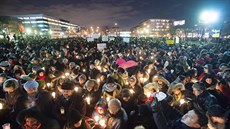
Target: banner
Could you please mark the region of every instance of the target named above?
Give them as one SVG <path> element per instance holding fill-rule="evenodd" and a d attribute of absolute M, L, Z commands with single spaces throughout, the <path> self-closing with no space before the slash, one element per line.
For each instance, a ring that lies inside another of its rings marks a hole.
<path fill-rule="evenodd" d="M 100 52 L 101 51 L 105 48 L 106 48 L 106 43 L 99 43 L 97 44 L 97 48 Z"/>
<path fill-rule="evenodd" d="M 168 44 L 174 44 L 174 40 L 166 40 L 166 44 L 170 45 Z"/>

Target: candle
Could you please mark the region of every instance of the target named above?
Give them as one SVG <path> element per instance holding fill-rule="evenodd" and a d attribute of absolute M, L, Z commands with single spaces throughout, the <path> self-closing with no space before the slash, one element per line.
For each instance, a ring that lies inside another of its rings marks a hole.
<path fill-rule="evenodd" d="M 151 96 L 151 92 L 147 92 L 146 95 L 148 98 Z"/>
<path fill-rule="evenodd" d="M 71 74 L 67 72 L 66 71 L 65 76 L 69 76 Z"/>
<path fill-rule="evenodd" d="M 186 101 L 184 99 L 180 99 L 180 105 L 184 104 Z"/>
<path fill-rule="evenodd" d="M 94 119 L 97 123 L 99 120 L 99 116 L 94 116 Z"/>
<path fill-rule="evenodd" d="M 78 91 L 78 87 L 75 87 L 74 89 L 77 93 Z"/>
<path fill-rule="evenodd" d="M 3 105 L 4 104 L 0 103 L 0 110 L 3 109 Z"/>
<path fill-rule="evenodd" d="M 51 94 L 54 99 L 56 97 L 56 93 L 54 92 L 51 93 Z"/>
<path fill-rule="evenodd" d="M 101 119 L 99 122 L 99 124 L 103 127 L 105 127 L 106 126 L 105 122 L 106 124 L 105 120 Z"/>
<path fill-rule="evenodd" d="M 149 75 L 151 71 L 149 68 L 148 71 Z"/>
<path fill-rule="evenodd" d="M 84 70 L 83 68 L 83 72 L 86 72 L 85 68 Z"/>
<path fill-rule="evenodd" d="M 100 79 L 98 77 L 97 82 L 100 83 Z"/>
<path fill-rule="evenodd" d="M 43 70 L 45 70 L 45 67 L 42 67 Z"/>
<path fill-rule="evenodd" d="M 51 84 L 49 83 L 47 83 L 47 87 L 50 87 Z"/>
<path fill-rule="evenodd" d="M 111 101 L 110 100 L 110 97 L 106 97 L 107 102 Z"/>
<path fill-rule="evenodd" d="M 129 90 L 131 94 L 134 94 L 135 93 L 133 89 L 131 89 Z"/>
<path fill-rule="evenodd" d="M 90 97 L 86 97 L 86 101 L 89 106 L 90 104 L 91 97 L 90 99 Z"/>
<path fill-rule="evenodd" d="M 64 79 L 65 77 L 66 76 L 62 76 L 60 77 Z"/>

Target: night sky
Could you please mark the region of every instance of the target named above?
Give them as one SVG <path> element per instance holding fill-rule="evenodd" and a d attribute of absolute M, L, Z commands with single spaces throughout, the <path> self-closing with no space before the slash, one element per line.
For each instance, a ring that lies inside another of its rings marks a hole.
<path fill-rule="evenodd" d="M 191 22 L 191 23 L 197 21 L 198 15 L 203 9 L 214 9 L 220 11 L 222 20 L 229 19 L 230 15 L 230 0 L 0 0 L 0 15 L 17 15 L 21 14 L 42 13 L 51 16 L 64 19 L 76 24 L 87 27 L 92 26 L 100 26 L 107 25 L 111 26 L 118 22 L 118 26 L 124 29 L 129 29 L 135 26 L 139 23 L 147 19 L 154 18 L 166 18 L 181 19 L 185 19 Z"/>

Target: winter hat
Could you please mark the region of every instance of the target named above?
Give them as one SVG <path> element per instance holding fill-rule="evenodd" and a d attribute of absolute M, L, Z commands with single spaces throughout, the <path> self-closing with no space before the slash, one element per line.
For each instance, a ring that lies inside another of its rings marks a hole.
<path fill-rule="evenodd" d="M 78 110 L 73 109 L 69 111 L 67 115 L 67 123 L 70 123 L 68 124 L 73 125 L 81 120 L 83 117 Z"/>
<path fill-rule="evenodd" d="M 74 83 L 67 81 L 69 82 L 64 82 L 61 87 L 63 90 L 74 90 L 75 85 L 74 84 Z"/>
<path fill-rule="evenodd" d="M 108 106 L 107 105 L 107 101 L 104 99 L 102 98 L 96 103 L 95 108 L 100 107 L 106 110 L 107 110 Z"/>
<path fill-rule="evenodd" d="M 20 78 L 27 81 L 35 79 L 37 76 L 35 73 L 30 73 L 27 75 L 21 75 Z"/>
<path fill-rule="evenodd" d="M 36 71 L 37 71 L 41 69 L 41 67 L 36 65 L 31 68 Z"/>
<path fill-rule="evenodd" d="M 23 86 L 25 90 L 29 89 L 30 88 L 38 88 L 39 85 L 38 82 L 34 81 L 30 80 L 32 81 L 28 81 L 23 85 L 25 86 Z"/>
<path fill-rule="evenodd" d="M 92 88 L 92 91 L 98 91 L 99 87 L 99 86 L 96 80 L 95 79 L 91 79 L 89 80 L 85 83 L 84 87 L 86 90 L 89 86 L 90 87 Z"/>
<path fill-rule="evenodd" d="M 110 113 L 114 114 L 118 112 L 121 108 L 121 103 L 118 99 L 114 98 L 115 99 L 111 99 L 108 103 L 108 108 L 110 112 Z"/>
<path fill-rule="evenodd" d="M 1 63 L 0 61 L 0 66 L 4 67 L 8 67 L 9 65 L 8 61 L 2 61 Z"/>
<path fill-rule="evenodd" d="M 113 77 L 109 76 L 108 76 L 106 80 L 106 83 L 114 83 L 115 81 Z"/>
<path fill-rule="evenodd" d="M 204 84 L 205 83 L 197 82 L 193 84 L 192 87 L 192 88 L 196 88 L 195 89 L 204 91 L 206 88 Z"/>
<path fill-rule="evenodd" d="M 208 108 L 208 111 L 207 111 L 210 116 L 213 116 L 225 118 L 228 117 L 229 113 L 230 115 L 230 110 L 226 111 L 225 109 L 220 106 L 216 104 L 217 105 L 213 105 Z"/>
<path fill-rule="evenodd" d="M 3 89 L 7 88 L 5 87 L 13 86 L 14 88 L 18 88 L 19 86 L 19 84 L 17 80 L 12 78 L 11 79 L 7 79 L 3 84 Z"/>

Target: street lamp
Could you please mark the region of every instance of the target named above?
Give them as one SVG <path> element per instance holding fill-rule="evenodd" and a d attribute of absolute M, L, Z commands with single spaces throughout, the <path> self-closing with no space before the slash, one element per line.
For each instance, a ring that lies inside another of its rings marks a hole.
<path fill-rule="evenodd" d="M 208 10 L 210 11 L 204 11 L 201 13 L 199 18 L 201 23 L 207 24 L 216 23 L 218 21 L 219 17 L 219 12 L 212 10 Z"/>

